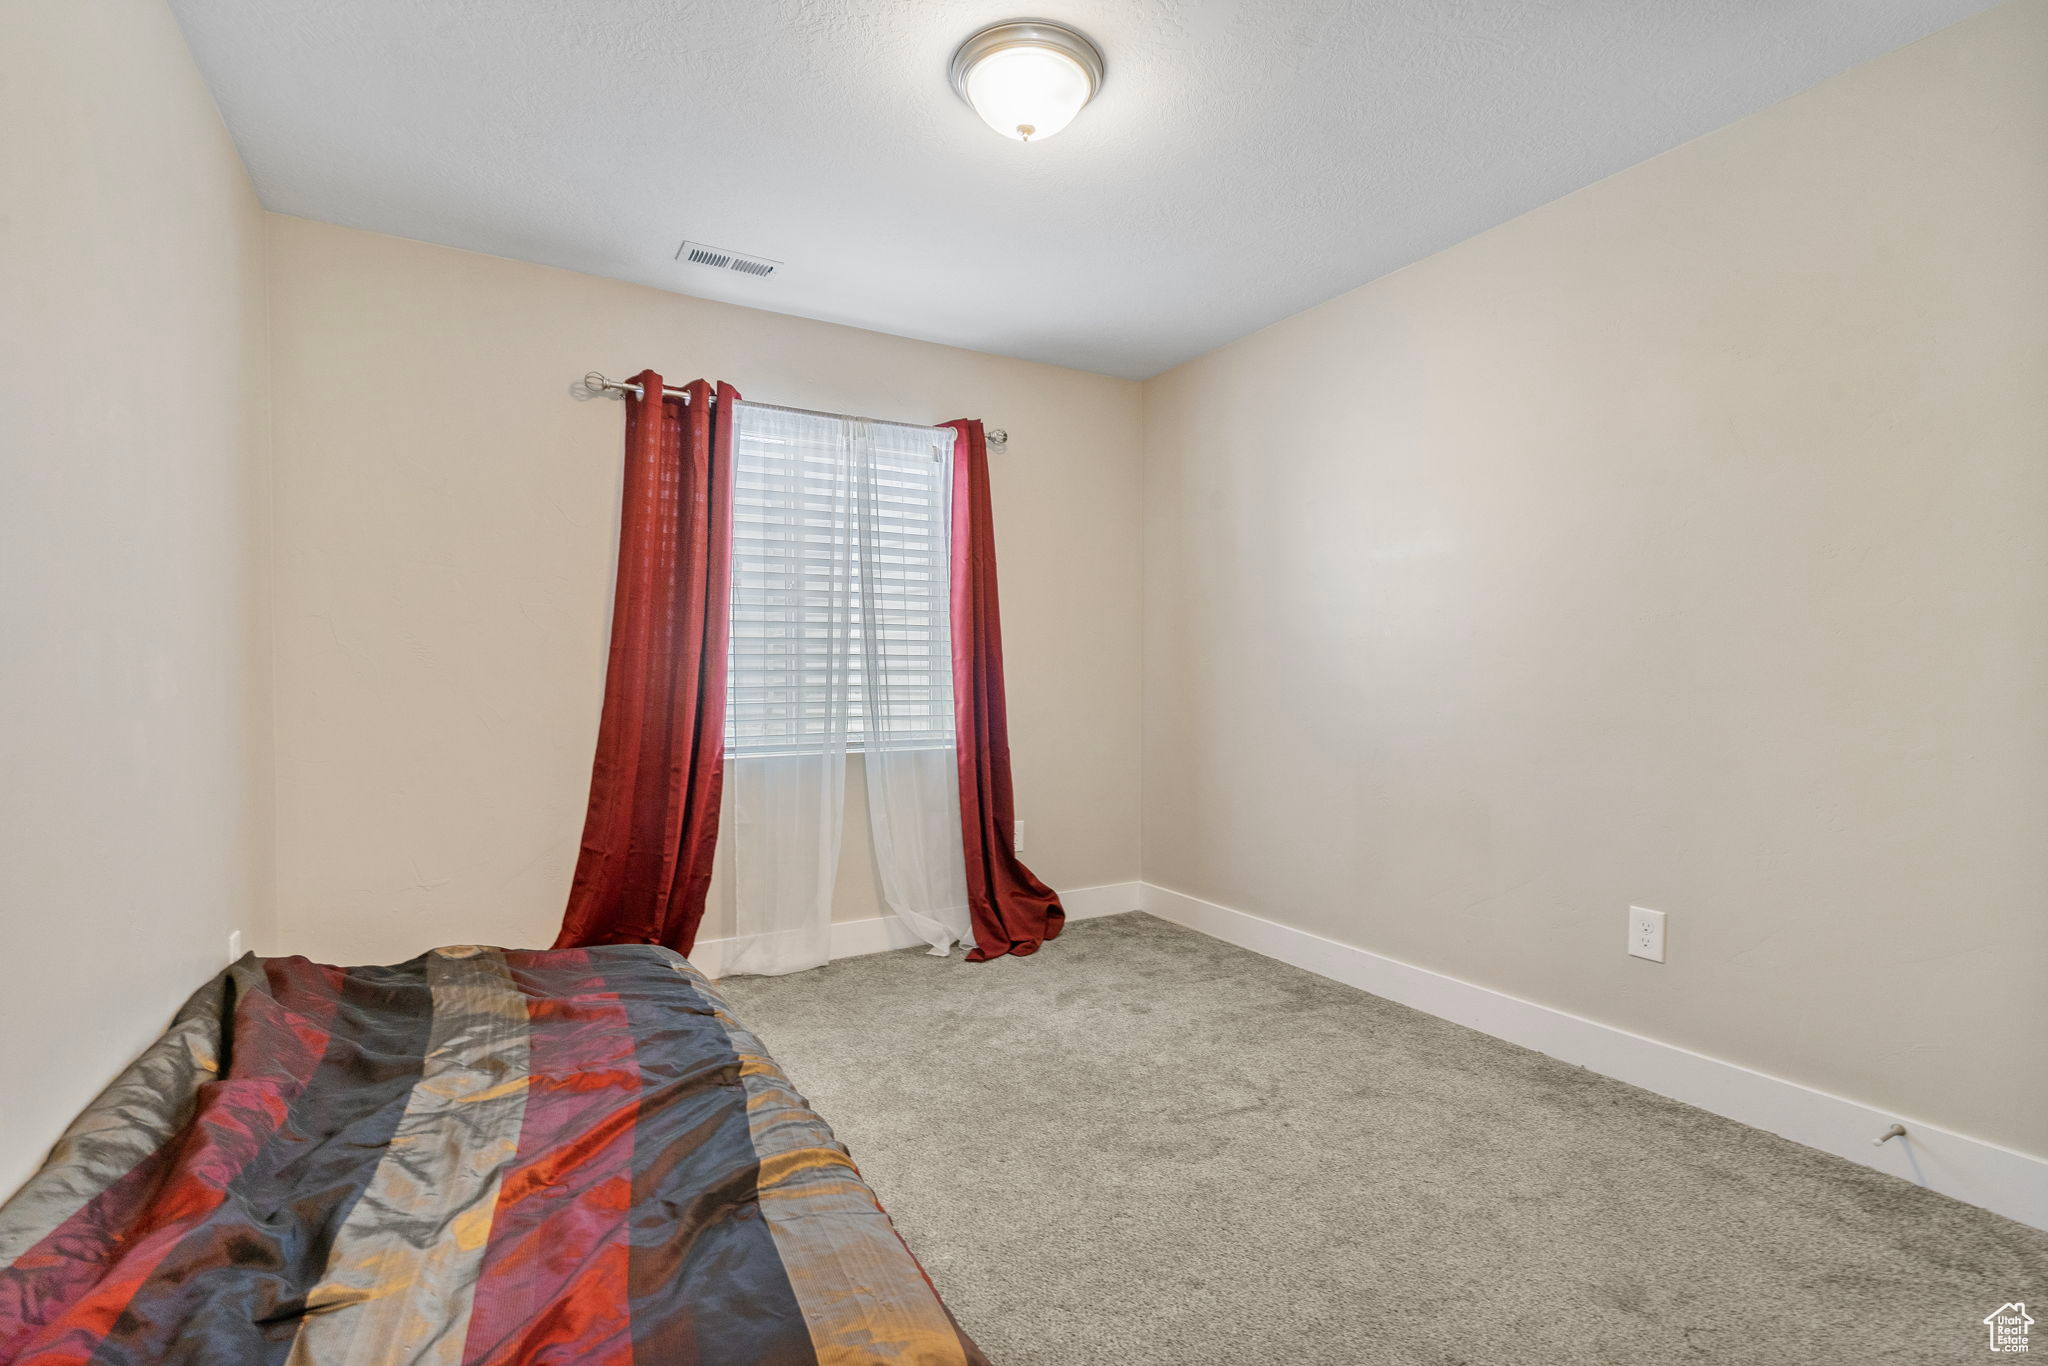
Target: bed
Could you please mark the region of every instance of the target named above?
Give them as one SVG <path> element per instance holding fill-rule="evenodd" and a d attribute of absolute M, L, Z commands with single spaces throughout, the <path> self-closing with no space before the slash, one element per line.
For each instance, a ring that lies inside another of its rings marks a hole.
<path fill-rule="evenodd" d="M 394 967 L 333 967 L 298 958 L 244 958 L 194 995 L 162 1037 L 85 1111 L 34 1178 L 0 1210 L 0 1363 L 206 1363 L 210 1366 L 465 1366 L 473 1362 L 587 1366 L 985 1366 L 829 1129 L 688 961 L 660 947 L 634 945 L 537 952 L 447 947 Z"/>

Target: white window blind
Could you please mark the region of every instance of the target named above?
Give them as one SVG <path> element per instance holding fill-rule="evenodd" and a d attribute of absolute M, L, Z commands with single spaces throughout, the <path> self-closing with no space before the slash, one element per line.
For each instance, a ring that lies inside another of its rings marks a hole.
<path fill-rule="evenodd" d="M 843 743 L 853 749 L 938 747 L 954 742 L 948 610 L 952 431 L 829 417 L 741 402 L 735 406 L 735 487 L 731 648 L 726 740 L 729 755 L 807 754 Z"/>

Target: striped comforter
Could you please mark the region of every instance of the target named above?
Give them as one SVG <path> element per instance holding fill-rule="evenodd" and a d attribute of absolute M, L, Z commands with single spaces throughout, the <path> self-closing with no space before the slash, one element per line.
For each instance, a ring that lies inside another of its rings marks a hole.
<path fill-rule="evenodd" d="M 295 958 L 244 958 L 193 997 L 164 1036 L 84 1113 L 36 1177 L 0 1211 L 0 1363 L 204 1363 L 208 1366 L 560 1363 L 564 1366 L 983 1366 L 830 1131 L 687 961 L 659 947 L 619 946 L 545 953 L 446 947 L 399 966 L 339 968 Z"/>

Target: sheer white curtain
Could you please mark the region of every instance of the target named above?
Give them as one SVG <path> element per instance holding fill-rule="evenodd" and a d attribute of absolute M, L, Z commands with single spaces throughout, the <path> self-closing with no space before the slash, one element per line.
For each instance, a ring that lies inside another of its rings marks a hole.
<path fill-rule="evenodd" d="M 942 955 L 968 932 L 952 720 L 948 592 L 951 431 L 855 421 L 741 403 L 735 413 L 736 476 L 731 684 L 728 712 L 727 841 L 736 927 L 725 972 L 779 974 L 819 965 L 829 958 L 831 907 L 843 832 L 847 754 L 855 751 L 865 771 L 875 860 L 885 902 L 914 936 Z"/>
<path fill-rule="evenodd" d="M 861 614 L 863 758 L 873 843 L 884 901 L 899 920 L 937 956 L 970 937 L 954 731 L 950 622 L 951 480 L 953 431 L 872 425 L 855 484 L 856 568 Z"/>

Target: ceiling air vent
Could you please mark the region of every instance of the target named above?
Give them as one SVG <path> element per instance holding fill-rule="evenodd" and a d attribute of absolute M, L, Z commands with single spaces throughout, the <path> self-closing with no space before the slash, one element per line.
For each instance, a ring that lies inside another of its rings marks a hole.
<path fill-rule="evenodd" d="M 676 254 L 677 259 L 718 269 L 725 269 L 756 277 L 765 277 L 777 272 L 782 262 L 718 248 L 700 242 L 684 241 Z"/>

